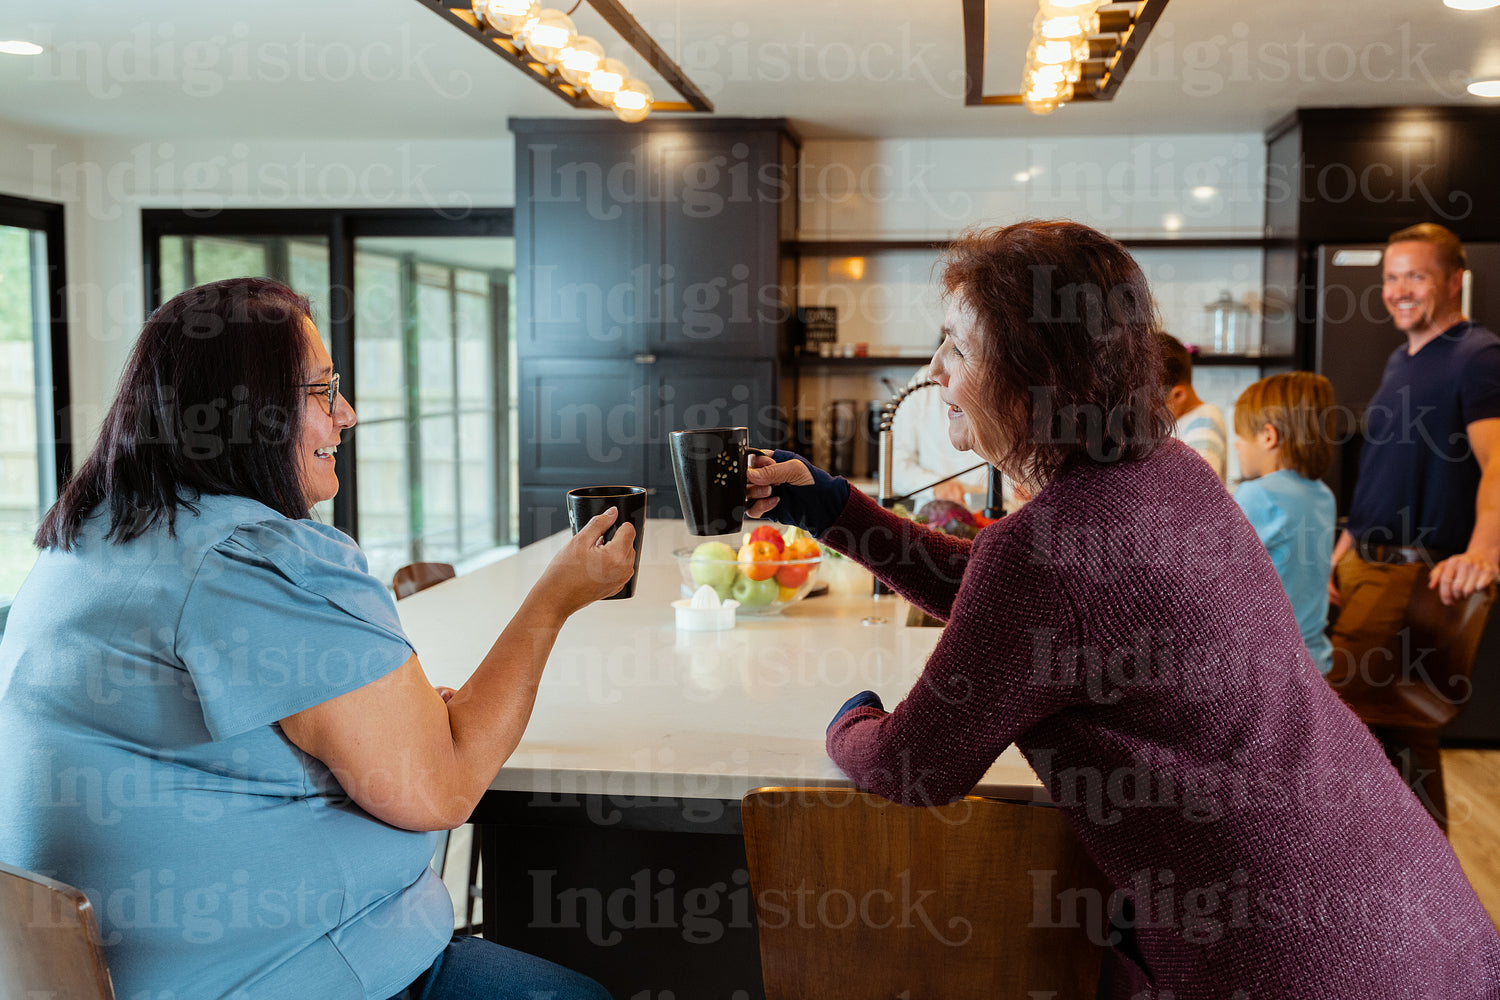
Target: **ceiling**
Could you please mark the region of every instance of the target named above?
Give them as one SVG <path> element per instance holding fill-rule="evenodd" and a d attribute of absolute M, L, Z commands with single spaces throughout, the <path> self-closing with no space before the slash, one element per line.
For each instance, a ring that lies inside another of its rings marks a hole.
<path fill-rule="evenodd" d="M 837 3 L 782 0 L 730 4 L 717 0 L 623 0 L 626 6 L 713 101 L 719 116 L 788 116 L 805 138 L 898 138 L 1261 131 L 1295 106 L 1484 103 L 1463 91 L 1470 77 L 1500 77 L 1500 9 L 1459 13 L 1434 0 L 1370 0 L 1362 6 L 1304 0 L 1172 0 L 1114 102 L 1073 105 L 1043 119 L 1016 107 L 964 108 L 960 0 L 843 0 Z M 75 134 L 138 137 L 369 139 L 471 138 L 504 134 L 508 116 L 582 116 L 414 0 L 259 0 L 231 5 L 180 0 L 74 0 L 66 4 L 0 0 L 0 38 L 24 38 L 49 46 L 42 57 L 0 56 L 0 118 Z M 1015 92 L 1036 0 L 989 0 L 989 53 L 985 93 Z M 667 100 L 677 97 L 584 4 L 574 18 Z"/>

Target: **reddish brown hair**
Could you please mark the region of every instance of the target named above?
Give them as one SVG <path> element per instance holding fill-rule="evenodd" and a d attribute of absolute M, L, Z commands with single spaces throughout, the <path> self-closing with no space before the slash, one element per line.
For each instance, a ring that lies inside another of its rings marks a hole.
<path fill-rule="evenodd" d="M 1235 402 L 1233 420 L 1235 433 L 1241 437 L 1252 438 L 1267 424 L 1276 429 L 1279 439 L 1277 454 L 1282 467 L 1292 469 L 1308 479 L 1317 479 L 1326 472 L 1333 459 L 1331 416 L 1335 400 L 1332 385 L 1324 376 L 1309 372 L 1295 371 L 1268 376 L 1247 387 Z"/>
<path fill-rule="evenodd" d="M 1450 275 L 1456 270 L 1467 269 L 1466 255 L 1461 242 L 1457 235 L 1445 227 L 1434 223 L 1420 223 L 1395 232 L 1388 237 L 1387 246 L 1395 243 L 1412 241 L 1426 243 L 1435 246 L 1439 260 Z"/>
<path fill-rule="evenodd" d="M 1173 423 L 1161 390 L 1162 364 L 1156 337 L 1158 325 L 1149 288 L 1142 272 L 1121 244 L 1091 228 L 1074 222 L 1032 220 L 1004 227 L 971 231 L 958 239 L 945 257 L 944 288 L 974 311 L 981 344 L 980 361 L 988 375 L 989 415 L 1008 451 L 997 462 L 1009 472 L 1045 482 L 1070 463 L 1085 461 L 1106 462 L 1144 458 L 1169 434 Z"/>

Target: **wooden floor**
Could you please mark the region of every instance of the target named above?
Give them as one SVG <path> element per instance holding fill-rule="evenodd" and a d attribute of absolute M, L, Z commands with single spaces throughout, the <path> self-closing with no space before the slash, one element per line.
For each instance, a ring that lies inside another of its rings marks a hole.
<path fill-rule="evenodd" d="M 1453 849 L 1492 920 L 1500 929 L 1500 750 L 1444 750 L 1442 754 L 1445 786 L 1449 805 L 1449 838 Z"/>

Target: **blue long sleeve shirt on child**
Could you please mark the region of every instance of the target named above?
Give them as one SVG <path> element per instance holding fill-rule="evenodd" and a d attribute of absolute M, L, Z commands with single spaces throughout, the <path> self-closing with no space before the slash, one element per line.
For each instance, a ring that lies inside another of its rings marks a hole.
<path fill-rule="evenodd" d="M 1294 611 L 1302 639 L 1317 668 L 1326 675 L 1332 667 L 1332 645 L 1324 631 L 1328 614 L 1328 587 L 1336 529 L 1336 504 L 1331 490 L 1322 482 L 1308 479 L 1294 471 L 1284 469 L 1241 483 L 1234 496 L 1256 533 L 1266 547 Z"/>

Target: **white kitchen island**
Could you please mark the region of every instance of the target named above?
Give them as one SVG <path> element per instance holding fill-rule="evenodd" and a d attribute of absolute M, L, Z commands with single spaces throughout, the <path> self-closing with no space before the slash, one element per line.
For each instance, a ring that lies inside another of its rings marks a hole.
<path fill-rule="evenodd" d="M 819 567 L 823 580 L 833 577 L 834 594 L 805 599 L 777 616 L 739 616 L 735 629 L 720 633 L 677 632 L 670 602 L 680 597 L 680 574 L 671 552 L 701 543 L 677 520 L 648 520 L 636 592 L 631 599 L 597 602 L 571 618 L 556 641 L 524 739 L 491 787 L 497 790 L 595 795 L 672 796 L 734 800 L 759 785 L 848 785 L 824 751 L 824 732 L 833 714 L 848 697 L 864 689 L 875 690 L 891 708 L 908 692 L 941 633 L 937 628 L 906 627 L 907 603 L 894 596 L 871 597 L 867 575 L 851 563 Z M 457 688 L 465 681 L 566 537 L 560 534 L 535 543 L 515 555 L 403 600 L 397 607 L 431 682 Z M 1043 794 L 1023 756 L 1012 746 L 993 765 L 974 793 L 1012 798 Z"/>
<path fill-rule="evenodd" d="M 647 520 L 635 597 L 596 603 L 573 616 L 558 637 L 524 738 L 474 813 L 484 847 L 484 936 L 592 974 L 617 997 L 753 999 L 762 995 L 758 949 L 740 825 L 739 798 L 763 785 L 849 785 L 824 752 L 824 729 L 845 699 L 862 689 L 875 689 L 892 708 L 914 684 L 941 630 L 906 626 L 907 604 L 895 596 L 871 596 L 868 575 L 848 561 L 826 560 L 819 573 L 834 589 L 769 617 L 741 616 L 734 630 L 720 633 L 678 633 L 671 601 L 680 597 L 681 577 L 672 551 L 700 543 L 679 520 Z M 555 534 L 503 560 L 400 601 L 403 622 L 432 683 L 460 687 L 566 538 Z M 1013 746 L 988 771 L 975 793 L 1044 802 L 1047 795 Z"/>

